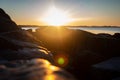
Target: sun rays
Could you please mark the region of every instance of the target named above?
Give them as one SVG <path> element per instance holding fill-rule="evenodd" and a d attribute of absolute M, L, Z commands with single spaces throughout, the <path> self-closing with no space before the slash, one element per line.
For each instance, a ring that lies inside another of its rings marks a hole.
<path fill-rule="evenodd" d="M 71 18 L 70 14 L 55 7 L 51 7 L 44 15 L 42 19 L 42 21 L 48 25 L 55 26 L 62 26 L 67 24 L 73 21 L 75 19 Z"/>

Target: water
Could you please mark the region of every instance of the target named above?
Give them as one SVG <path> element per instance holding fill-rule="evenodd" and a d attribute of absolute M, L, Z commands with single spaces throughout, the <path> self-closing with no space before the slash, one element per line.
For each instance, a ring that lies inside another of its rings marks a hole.
<path fill-rule="evenodd" d="M 79 29 L 87 31 L 93 33 L 97 34 L 100 33 L 108 33 L 109 34 L 120 33 L 120 27 L 106 27 L 108 28 L 104 27 L 81 27 L 79 28 L 70 28 L 73 29 Z"/>
<path fill-rule="evenodd" d="M 32 29 L 33 32 L 35 32 L 37 28 L 40 28 L 38 27 L 23 27 L 21 28 L 25 30 Z"/>
<path fill-rule="evenodd" d="M 108 33 L 109 34 L 120 33 L 120 27 L 76 27 L 72 28 L 69 29 L 78 29 L 87 31 L 93 33 L 97 34 L 100 33 Z M 32 29 L 34 31 L 38 28 L 40 27 L 23 27 L 21 28 L 27 30 L 28 29 Z"/>

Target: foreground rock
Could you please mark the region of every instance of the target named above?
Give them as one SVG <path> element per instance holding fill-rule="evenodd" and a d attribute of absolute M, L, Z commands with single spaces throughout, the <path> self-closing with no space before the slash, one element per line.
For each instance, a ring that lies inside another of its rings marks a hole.
<path fill-rule="evenodd" d="M 47 49 L 40 46 L 38 46 L 42 43 L 34 37 L 29 33 L 23 30 L 17 26 L 15 22 L 13 22 L 9 16 L 1 9 L 0 10 L 0 80 L 75 80 L 70 74 L 61 69 L 50 64 L 50 62 L 53 63 L 53 57 L 50 51 L 47 50 Z"/>
<path fill-rule="evenodd" d="M 0 33 L 5 32 L 17 30 L 21 30 L 20 29 L 19 27 L 15 27 L 17 26 L 15 22 L 12 21 L 9 15 L 7 15 L 0 7 Z"/>
<path fill-rule="evenodd" d="M 91 72 L 92 70 L 91 74 L 94 80 L 113 80 L 111 79 L 115 80 L 114 79 L 118 80 L 116 79 L 120 77 L 120 63 L 119 65 L 120 61 L 120 57 L 114 57 L 112 58 L 107 60 L 100 63 L 96 64 L 92 66 L 92 68 Z"/>
<path fill-rule="evenodd" d="M 41 47 L 38 45 L 39 41 L 38 41 L 29 33 L 23 30 L 17 26 L 15 22 L 13 22 L 9 16 L 10 15 L 7 15 L 1 8 L 0 10 L 0 49 L 1 55 L 0 53 L 0 58 L 10 60 L 26 59 L 41 58 L 46 59 L 52 62 L 53 61 L 52 56 L 52 54 L 46 49 L 42 47 Z"/>
<path fill-rule="evenodd" d="M 91 74 L 90 70 L 91 70 L 92 65 L 102 62 L 109 59 L 113 57 L 119 57 L 120 55 L 120 48 L 119 50 L 120 44 L 120 39 L 117 37 L 119 37 L 117 33 L 116 36 L 113 36 L 105 34 L 94 34 L 81 30 L 72 30 L 65 28 L 58 28 L 50 27 L 47 27 L 43 28 L 37 29 L 35 33 L 34 34 L 37 38 L 43 42 L 44 46 L 50 50 L 53 54 L 55 58 L 56 64 L 57 65 L 61 67 L 63 67 L 67 70 L 75 75 L 78 79 L 89 80 L 93 80 L 95 79 L 91 79 L 90 74 Z M 64 58 L 65 62 L 63 65 L 57 63 L 58 59 L 58 58 L 62 58 L 61 57 Z M 59 57 L 57 56 L 61 56 Z M 67 61 L 67 65 L 66 63 Z M 83 77 L 80 77 L 81 76 Z"/>
<path fill-rule="evenodd" d="M 75 80 L 70 74 L 59 68 L 50 64 L 47 60 L 39 59 L 32 59 L 34 60 L 30 60 L 29 62 L 26 61 L 25 63 L 25 60 L 21 61 L 17 61 L 11 62 L 13 61 L 9 62 L 11 61 L 7 62 L 6 60 L 6 64 L 2 65 L 1 64 L 1 60 L 0 63 L 0 80 Z M 19 65 L 17 66 L 10 66 L 10 64 L 15 65 Z"/>

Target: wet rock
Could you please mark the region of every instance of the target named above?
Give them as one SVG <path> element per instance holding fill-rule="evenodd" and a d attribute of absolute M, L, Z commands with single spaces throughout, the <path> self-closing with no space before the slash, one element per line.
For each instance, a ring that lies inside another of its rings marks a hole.
<path fill-rule="evenodd" d="M 73 76 L 61 69 L 52 65 L 51 63 L 53 63 L 53 57 L 50 51 L 49 52 L 46 48 L 39 46 L 39 41 L 38 41 L 27 31 L 23 30 L 17 26 L 15 22 L 13 22 L 9 16 L 1 9 L 0 10 L 0 80 L 36 80 L 71 80 L 75 80 L 75 78 L 73 78 Z M 35 59 L 36 58 L 38 59 Z"/>
<path fill-rule="evenodd" d="M 12 20 L 9 15 L 5 13 L 1 8 L 0 11 L 0 53 L 1 51 L 0 58 L 2 58 L 8 60 L 16 60 L 20 59 L 18 60 L 22 59 L 24 60 L 36 58 L 43 58 L 48 60 L 52 62 L 53 61 L 51 52 L 44 48 L 39 46 L 40 44 L 40 42 L 33 37 L 33 35 L 26 31 L 21 29 L 21 28 L 17 26 L 17 24 L 13 21 Z"/>
<path fill-rule="evenodd" d="M 98 36 L 111 39 L 113 38 L 113 36 L 109 34 L 105 33 L 100 33 L 96 35 Z"/>
<path fill-rule="evenodd" d="M 120 75 L 120 63 L 119 65 L 120 61 L 120 57 L 114 57 L 112 58 L 99 63 L 92 66 L 91 75 L 92 73 L 93 80 L 112 80 L 113 79 L 114 80 L 116 78 L 117 79 Z"/>
<path fill-rule="evenodd" d="M 31 60 L 28 62 L 21 64 L 21 66 L 17 66 L 13 68 L 13 67 L 6 66 L 6 68 L 1 72 L 0 73 L 0 74 L 4 73 L 4 76 L 0 76 L 0 79 L 3 80 L 32 80 L 30 79 L 37 80 L 50 80 L 48 79 L 52 80 L 50 79 L 55 80 L 75 80 L 75 78 L 67 72 L 57 67 L 50 64 L 47 60 L 39 59 L 34 59 L 32 60 Z"/>
<path fill-rule="evenodd" d="M 89 80 L 89 78 L 88 76 L 90 75 L 89 71 L 91 68 L 91 66 L 98 63 L 113 57 L 117 57 L 120 56 L 120 51 L 119 46 L 120 48 L 120 43 L 119 39 L 115 38 L 111 35 L 107 34 L 94 34 L 81 30 L 73 30 L 65 28 L 58 28 L 47 27 L 43 28 L 37 29 L 35 34 L 33 35 L 35 36 L 40 40 L 43 42 L 44 46 L 50 50 L 50 51 L 54 53 L 53 55 L 56 57 L 56 55 L 62 54 L 63 56 L 68 55 L 69 57 L 65 60 L 69 60 L 68 64 L 65 66 L 64 67 L 66 70 L 72 73 L 79 79 L 82 79 Z M 55 58 L 56 62 L 58 59 L 59 58 Z M 80 75 L 84 77 L 81 78 Z M 58 64 L 57 62 L 56 64 Z"/>
<path fill-rule="evenodd" d="M 115 33 L 113 36 L 114 38 L 119 39 L 120 39 L 120 33 Z"/>

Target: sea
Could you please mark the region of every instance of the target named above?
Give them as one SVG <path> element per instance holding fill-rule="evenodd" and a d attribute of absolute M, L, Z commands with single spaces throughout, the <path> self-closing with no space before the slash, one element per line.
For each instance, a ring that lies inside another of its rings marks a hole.
<path fill-rule="evenodd" d="M 84 30 L 95 34 L 104 33 L 105 33 L 113 35 L 115 33 L 120 33 L 120 27 L 69 27 L 69 29 L 82 30 Z M 36 29 L 40 27 L 22 27 L 22 29 L 29 30 L 27 29 L 32 29 L 32 30 L 34 33 Z"/>

